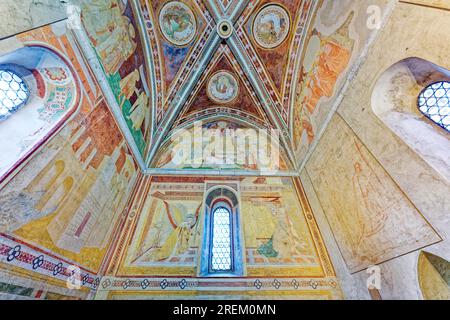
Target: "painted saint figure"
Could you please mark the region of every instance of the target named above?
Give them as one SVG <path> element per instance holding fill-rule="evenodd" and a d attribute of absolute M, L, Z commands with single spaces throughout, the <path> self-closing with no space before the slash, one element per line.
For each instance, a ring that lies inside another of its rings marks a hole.
<path fill-rule="evenodd" d="M 128 100 L 135 94 L 136 90 L 136 86 L 140 79 L 140 74 L 138 69 L 136 69 L 128 75 L 121 80 L 120 81 L 120 88 L 121 90 L 119 99 L 120 101 L 120 105 L 122 108 L 127 99 Z"/>
<path fill-rule="evenodd" d="M 361 158 L 361 162 L 355 162 L 354 169 L 355 170 L 352 181 L 354 193 L 357 199 L 362 199 L 357 207 L 357 213 L 362 229 L 358 242 L 360 246 L 364 245 L 366 239 L 375 235 L 381 231 L 385 226 L 388 217 L 387 212 L 390 208 L 395 206 L 396 202 L 386 194 L 381 191 L 384 187 L 382 182 L 365 158 L 361 151 L 361 147 L 356 141 L 355 143 L 356 149 Z"/>
<path fill-rule="evenodd" d="M 278 200 L 277 202 L 273 202 L 270 206 L 271 212 L 276 222 L 275 230 L 272 238 L 274 250 L 278 252 L 278 257 L 282 259 L 300 255 L 302 251 L 298 248 L 304 243 L 300 237 L 294 227 L 291 220 L 288 215 L 285 209 Z"/>
<path fill-rule="evenodd" d="M 113 74 L 117 73 L 123 63 L 133 54 L 136 49 L 137 45 L 135 40 L 136 36 L 136 31 L 130 19 L 124 15 L 124 5 L 116 0 L 94 0 L 83 8 L 83 23 L 101 59 L 106 72 L 109 74 Z"/>
<path fill-rule="evenodd" d="M 208 95 L 210 99 L 218 103 L 228 103 L 232 101 L 237 97 L 239 89 L 237 80 L 235 78 L 230 72 L 226 71 L 220 71 L 210 78 L 208 85 Z"/>
<path fill-rule="evenodd" d="M 132 121 L 132 126 L 135 131 L 136 131 L 140 130 L 148 112 L 148 106 L 149 100 L 145 92 L 141 93 L 136 101 L 131 108 L 129 114 L 127 118 Z"/>
<path fill-rule="evenodd" d="M 140 260 L 148 262 L 158 262 L 169 261 L 173 258 L 177 258 L 187 252 L 191 246 L 192 237 L 195 232 L 202 204 L 198 206 L 195 212 L 189 213 L 189 209 L 179 203 L 173 204 L 168 202 L 165 195 L 157 192 L 152 195 L 155 199 L 161 200 L 164 208 L 161 212 L 161 217 L 166 216 L 163 220 L 169 223 L 163 222 L 155 224 L 152 223 L 154 230 L 159 229 L 159 232 L 152 234 L 152 241 L 146 245 L 147 247 L 134 261 Z"/>

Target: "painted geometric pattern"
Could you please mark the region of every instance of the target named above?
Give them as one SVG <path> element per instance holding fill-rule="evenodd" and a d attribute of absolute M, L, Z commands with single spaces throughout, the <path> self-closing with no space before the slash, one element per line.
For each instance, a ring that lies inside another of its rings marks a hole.
<path fill-rule="evenodd" d="M 73 281 L 79 281 L 81 286 L 92 290 L 96 290 L 100 282 L 100 278 L 93 273 L 66 260 L 59 258 L 31 245 L 24 243 L 4 234 L 0 234 L 0 264 L 3 264 L 28 270 L 51 278 L 66 282 L 70 281 L 73 285 Z M 73 269 L 79 268 L 80 273 L 74 277 Z"/>
<path fill-rule="evenodd" d="M 297 10 L 296 16 L 291 18 L 292 22 L 291 30 L 293 35 L 291 40 L 282 45 L 283 55 L 278 48 L 276 53 L 272 50 L 265 50 L 254 45 L 251 34 L 252 17 L 257 14 L 256 8 L 263 6 L 265 2 L 259 2 L 255 0 L 250 2 L 239 19 L 236 28 L 239 37 L 259 76 L 262 80 L 272 100 L 272 102 L 280 113 L 285 123 L 289 124 L 289 111 L 292 104 L 295 92 L 295 82 L 297 75 L 296 65 L 298 60 L 301 55 L 302 46 L 308 29 L 307 24 L 315 10 L 314 2 L 310 0 L 300 2 L 299 5 L 300 10 Z M 286 66 L 280 75 L 280 65 Z M 295 13 L 295 10 L 290 13 Z"/>
<path fill-rule="evenodd" d="M 336 298 L 340 293 L 338 284 L 335 277 L 331 277 L 319 279 L 315 278 L 246 278 L 220 279 L 204 279 L 178 278 L 105 278 L 102 281 L 99 290 L 103 290 L 114 291 L 118 290 L 133 291 L 176 291 L 180 290 L 185 291 L 198 291 L 215 290 L 219 289 L 229 292 L 236 292 L 249 290 L 254 291 L 292 290 L 294 292 L 300 293 L 305 290 L 322 291 L 329 291 L 330 296 Z"/>
<path fill-rule="evenodd" d="M 156 123 L 160 124 L 177 95 L 182 89 L 183 84 L 187 81 L 198 59 L 206 47 L 207 42 L 214 30 L 213 20 L 208 11 L 200 0 L 192 1 L 190 7 L 195 8 L 196 17 L 198 24 L 203 24 L 198 31 L 196 39 L 185 47 L 181 48 L 168 45 L 164 40 L 159 32 L 158 23 L 155 22 L 156 11 L 153 3 L 146 0 L 141 0 L 140 3 L 146 29 L 149 39 L 154 67 L 154 77 L 156 84 L 157 107 L 156 112 Z"/>

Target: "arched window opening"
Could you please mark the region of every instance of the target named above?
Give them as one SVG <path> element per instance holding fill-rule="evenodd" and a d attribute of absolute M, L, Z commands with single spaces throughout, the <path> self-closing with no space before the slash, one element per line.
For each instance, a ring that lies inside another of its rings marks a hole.
<path fill-rule="evenodd" d="M 214 188 L 214 189 L 207 193 L 205 200 L 205 205 L 204 228 L 199 270 L 199 276 L 211 277 L 244 276 L 242 241 L 239 212 L 239 201 L 234 191 L 225 187 Z"/>
<path fill-rule="evenodd" d="M 81 100 L 81 95 L 77 83 L 76 75 L 68 61 L 62 56 L 50 49 L 38 46 L 25 46 L 19 49 L 0 56 L 0 135 L 2 139 L 0 146 L 0 184 L 12 176 L 11 174 L 32 157 L 43 144 L 60 130 L 67 121 L 74 115 Z"/>
<path fill-rule="evenodd" d="M 445 81 L 441 81 L 431 85 L 427 87 L 420 93 L 418 101 L 419 108 L 422 113 L 429 119 L 448 131 L 450 131 L 450 82 Z"/>
<path fill-rule="evenodd" d="M 375 115 L 402 141 L 415 153 L 426 162 L 429 167 L 446 179 L 450 179 L 450 172 L 448 168 L 448 159 L 450 155 L 450 139 L 448 133 L 450 116 L 449 111 L 449 94 L 450 70 L 444 68 L 429 61 L 415 57 L 410 57 L 397 62 L 384 71 L 379 77 L 373 88 L 371 103 Z"/>
<path fill-rule="evenodd" d="M 210 266 L 212 271 L 221 272 L 232 271 L 232 226 L 231 222 L 232 218 L 230 210 L 222 204 L 215 208 L 212 214 L 212 229 L 211 254 L 210 253 L 211 259 Z"/>
<path fill-rule="evenodd" d="M 15 112 L 25 105 L 29 97 L 29 90 L 28 86 L 23 78 L 17 73 L 5 67 L 0 66 L 0 121 L 4 120 L 11 116 Z"/>

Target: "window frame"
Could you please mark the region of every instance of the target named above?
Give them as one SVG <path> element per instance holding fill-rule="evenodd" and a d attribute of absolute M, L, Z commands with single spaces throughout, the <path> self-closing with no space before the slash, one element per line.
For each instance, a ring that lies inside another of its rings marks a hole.
<path fill-rule="evenodd" d="M 27 58 L 36 54 L 46 55 L 59 66 L 62 64 L 68 71 L 73 79 L 74 87 L 74 94 L 75 98 L 71 104 L 66 114 L 60 118 L 46 131 L 45 135 L 30 145 L 31 146 L 2 172 L 0 170 L 0 188 L 6 185 L 23 166 L 27 163 L 51 140 L 72 120 L 81 109 L 83 94 L 80 85 L 80 81 L 77 75 L 75 67 L 67 56 L 59 50 L 47 44 L 38 44 L 31 42 L 24 42 L 23 47 L 4 53 L 0 55 L 0 66 L 10 69 L 24 79 L 28 87 L 29 95 L 26 104 L 22 105 L 12 116 L 20 113 L 29 107 L 36 103 L 36 99 L 44 99 L 48 93 L 48 87 L 41 76 L 36 76 L 37 65 L 33 64 L 34 60 Z M 0 121 L 0 125 L 9 120 L 8 118 Z M 40 82 L 45 84 L 40 88 L 38 87 Z"/>
<path fill-rule="evenodd" d="M 228 187 L 220 185 L 210 189 L 205 192 L 204 203 L 203 230 L 201 246 L 201 250 L 199 250 L 199 255 L 197 273 L 197 277 L 215 277 L 219 278 L 238 277 L 245 276 L 244 253 L 244 240 L 241 223 L 239 200 L 236 191 Z M 231 260 L 231 269 L 224 271 L 212 269 L 212 263 L 213 225 L 213 215 L 216 209 L 223 207 L 229 210 L 230 214 Z"/>
<path fill-rule="evenodd" d="M 30 102 L 32 93 L 32 89 L 27 81 L 26 77 L 32 74 L 28 70 L 24 71 L 25 69 L 19 65 L 11 64 L 0 64 L 0 71 L 6 72 L 16 76 L 21 79 L 26 89 L 26 94 L 27 96 L 25 100 L 18 105 L 14 106 L 10 111 L 8 107 L 4 107 L 9 110 L 8 111 L 9 114 L 3 118 L 0 115 L 0 123 L 7 120 L 23 108 Z"/>
<path fill-rule="evenodd" d="M 436 104 L 431 107 L 428 107 L 427 103 L 429 98 L 425 98 L 424 93 L 429 90 L 432 90 L 434 98 L 436 98 L 435 95 L 437 91 L 433 88 L 432 87 L 438 84 L 442 84 L 446 83 L 450 85 L 450 81 L 446 80 L 440 80 L 429 84 L 422 89 L 417 97 L 417 107 L 420 113 L 424 116 L 435 125 L 450 133 L 450 129 L 446 128 L 444 124 L 439 123 L 432 119 L 429 113 L 422 111 L 421 109 L 423 105 L 421 105 L 420 100 L 424 97 L 425 101 L 426 106 L 427 104 L 428 110 L 433 107 L 437 107 L 438 111 L 442 108 L 437 105 L 438 100 L 440 99 L 436 99 Z M 450 94 L 445 96 L 450 102 Z M 450 114 L 448 115 L 443 117 L 443 118 L 448 117 L 450 118 Z M 450 89 L 445 89 L 444 87 L 444 90 L 449 90 L 446 92 L 450 92 Z"/>
<path fill-rule="evenodd" d="M 219 198 L 214 201 L 211 207 L 210 214 L 211 218 L 210 219 L 209 233 L 210 232 L 209 250 L 208 269 L 209 273 L 219 274 L 221 273 L 226 274 L 235 272 L 234 259 L 234 236 L 235 232 L 234 223 L 234 216 L 232 208 L 230 204 L 227 199 L 221 199 Z M 230 219 L 229 227 L 230 229 L 230 270 L 214 270 L 212 265 L 213 257 L 214 232 L 214 216 L 216 211 L 221 208 L 225 208 L 228 212 Z"/>

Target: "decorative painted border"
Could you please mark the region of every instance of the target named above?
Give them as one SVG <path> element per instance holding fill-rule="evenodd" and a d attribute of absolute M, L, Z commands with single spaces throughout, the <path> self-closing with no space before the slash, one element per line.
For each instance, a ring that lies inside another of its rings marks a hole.
<path fill-rule="evenodd" d="M 0 234 L 0 263 L 12 268 L 18 268 L 33 272 L 57 280 L 67 282 L 73 275 L 71 268 L 75 267 L 80 269 L 81 286 L 92 290 L 96 290 L 100 283 L 100 277 L 96 274 L 77 264 L 61 258 L 55 255 L 5 234 Z"/>
<path fill-rule="evenodd" d="M 194 278 L 172 277 L 104 277 L 98 290 L 101 291 L 121 290 L 132 291 L 158 291 L 162 290 L 168 292 L 181 290 L 188 291 L 203 291 L 207 290 L 222 291 L 232 291 L 236 292 L 252 290 L 253 291 L 291 290 L 299 294 L 307 290 L 315 290 L 320 291 L 322 290 L 333 291 L 336 296 L 339 291 L 339 286 L 335 277 L 317 278 L 225 278 Z"/>
<path fill-rule="evenodd" d="M 261 103 L 253 93 L 251 84 L 245 75 L 237 60 L 234 57 L 231 51 L 228 46 L 223 45 L 219 47 L 219 48 L 212 59 L 210 63 L 206 68 L 202 77 L 201 77 L 192 91 L 189 98 L 180 113 L 180 116 L 173 126 L 174 127 L 178 124 L 180 120 L 186 117 L 190 117 L 186 113 L 192 105 L 199 91 L 206 82 L 211 71 L 221 59 L 225 56 L 228 60 L 232 66 L 236 74 L 238 74 L 239 78 L 244 84 L 245 88 L 249 93 L 252 100 L 261 114 L 262 118 L 256 122 L 261 123 L 271 124 L 263 108 Z M 228 108 L 229 109 L 228 113 L 233 114 L 238 114 L 238 112 L 234 113 L 236 109 Z M 256 119 L 256 116 L 252 115 L 252 117 Z M 242 114 L 242 111 L 239 111 L 239 114 Z M 224 109 L 227 107 L 221 107 Z"/>

